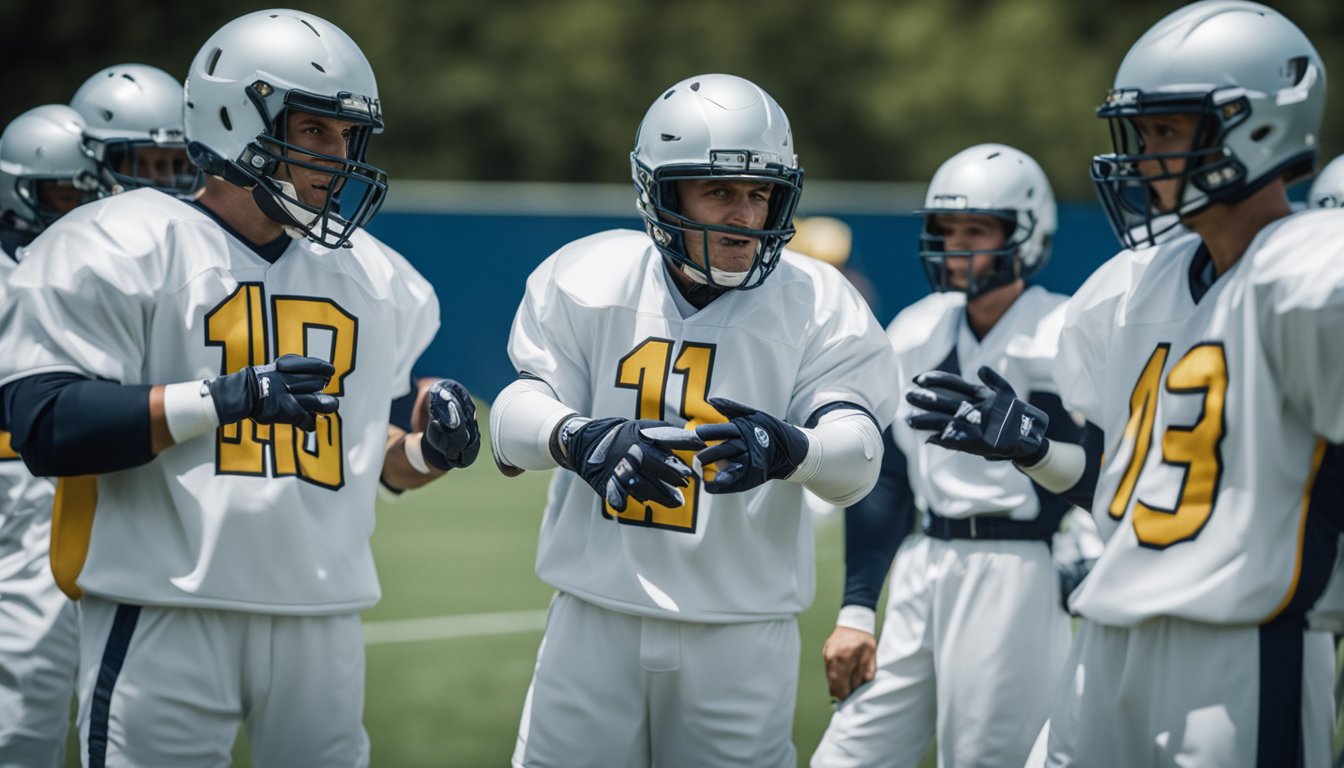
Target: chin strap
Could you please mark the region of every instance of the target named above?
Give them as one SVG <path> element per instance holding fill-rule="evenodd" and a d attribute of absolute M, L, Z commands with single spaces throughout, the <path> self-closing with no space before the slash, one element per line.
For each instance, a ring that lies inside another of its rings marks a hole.
<path fill-rule="evenodd" d="M 709 285 L 707 281 L 693 269 L 686 269 L 664 256 L 664 267 L 673 273 L 671 281 L 676 287 L 686 301 L 697 309 L 702 309 L 718 297 L 728 292 L 731 288 L 720 286 Z M 686 285 L 676 278 L 677 273 L 685 275 L 694 282 L 690 285 Z"/>
<path fill-rule="evenodd" d="M 313 212 L 271 192 L 264 184 L 257 184 L 251 188 L 253 197 L 258 206 L 267 217 L 280 224 L 288 231 L 293 228 L 301 233 L 294 239 L 307 237 L 306 232 L 319 220 L 320 215 Z M 271 182 L 277 185 L 283 195 L 297 199 L 296 189 L 292 183 L 272 179 Z"/>
<path fill-rule="evenodd" d="M 711 267 L 710 270 L 715 286 L 727 289 L 741 285 L 747 276 L 749 272 L 733 272 Z M 701 285 L 709 285 L 709 281 L 701 270 L 690 267 L 686 265 L 681 265 L 682 272 L 692 281 Z"/>

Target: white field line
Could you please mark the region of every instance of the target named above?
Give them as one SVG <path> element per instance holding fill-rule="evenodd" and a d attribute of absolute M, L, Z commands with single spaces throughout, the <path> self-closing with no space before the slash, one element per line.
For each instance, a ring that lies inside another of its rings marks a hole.
<path fill-rule="evenodd" d="M 544 629 L 547 611 L 543 609 L 521 611 L 452 615 L 388 621 L 365 622 L 363 628 L 366 645 L 427 641 L 539 631 Z"/>

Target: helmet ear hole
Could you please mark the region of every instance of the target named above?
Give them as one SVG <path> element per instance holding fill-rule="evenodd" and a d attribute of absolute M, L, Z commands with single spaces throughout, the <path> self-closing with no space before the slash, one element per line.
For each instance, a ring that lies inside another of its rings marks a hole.
<path fill-rule="evenodd" d="M 234 129 L 226 107 L 221 107 L 220 112 L 220 117 L 221 123 L 227 131 L 231 131 Z"/>
<path fill-rule="evenodd" d="M 1270 135 L 1272 128 L 1270 125 L 1264 125 L 1255 129 L 1250 135 L 1251 141 L 1260 142 Z"/>

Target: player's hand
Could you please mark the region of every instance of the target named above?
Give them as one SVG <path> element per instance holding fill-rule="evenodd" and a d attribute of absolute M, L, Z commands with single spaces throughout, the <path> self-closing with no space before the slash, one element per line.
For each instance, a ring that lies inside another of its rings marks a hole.
<path fill-rule="evenodd" d="M 297 426 L 305 431 L 312 431 L 316 424 L 316 414 L 328 414 L 338 411 L 339 403 L 336 397 L 321 393 L 334 373 L 333 365 L 320 359 L 286 353 L 268 365 L 250 366 L 207 382 L 220 424 L 232 424 L 249 417 L 260 424 L 288 424 Z"/>
<path fill-rule="evenodd" d="M 867 632 L 843 626 L 837 626 L 823 646 L 823 657 L 830 696 L 837 700 L 845 700 L 856 688 L 876 677 L 876 638 Z"/>
<path fill-rule="evenodd" d="M 786 479 L 807 456 L 808 438 L 797 428 L 770 415 L 726 398 L 714 397 L 706 401 L 730 421 L 726 423 L 699 425 L 695 433 L 705 441 L 724 441 L 699 452 L 696 457 L 703 467 L 718 462 L 714 478 L 705 482 L 705 489 L 710 493 L 729 493 L 745 491 L 758 486 L 771 479 Z"/>
<path fill-rule="evenodd" d="M 1043 457 L 1048 444 L 1044 435 L 1050 421 L 1045 413 L 1017 397 L 1010 384 L 989 366 L 982 366 L 977 373 L 986 386 L 975 385 L 953 374 L 941 371 L 931 371 L 918 375 L 913 382 L 919 387 L 906 393 L 906 401 L 925 411 L 907 417 L 907 423 L 914 429 L 935 431 L 926 442 L 995 460 L 1010 459 L 1029 466 Z"/>
<path fill-rule="evenodd" d="M 557 426 L 557 438 L 566 460 L 562 463 L 581 477 L 615 510 L 624 511 L 628 498 L 640 503 L 651 502 L 675 508 L 685 503 L 680 488 L 688 486 L 692 471 L 672 450 L 701 450 L 706 444 L 692 432 L 657 420 L 630 420 L 615 417 L 581 421 L 574 417 Z"/>
<path fill-rule="evenodd" d="M 428 424 L 424 431 L 421 447 L 426 462 L 437 469 L 444 470 L 468 467 L 476 460 L 480 447 L 480 431 L 476 418 L 474 402 L 464 385 L 450 379 L 440 379 L 431 386 L 428 393 Z"/>

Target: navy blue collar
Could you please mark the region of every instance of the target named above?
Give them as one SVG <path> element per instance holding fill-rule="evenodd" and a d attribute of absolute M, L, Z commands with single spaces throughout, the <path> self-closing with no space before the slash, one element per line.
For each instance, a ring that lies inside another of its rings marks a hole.
<path fill-rule="evenodd" d="M 259 257 L 272 264 L 278 260 L 288 248 L 293 239 L 287 234 L 282 232 L 280 236 L 270 242 L 262 244 L 254 243 L 237 231 L 212 210 L 202 204 L 197 200 L 192 200 L 187 203 L 203 212 L 229 233 L 256 253 Z"/>

